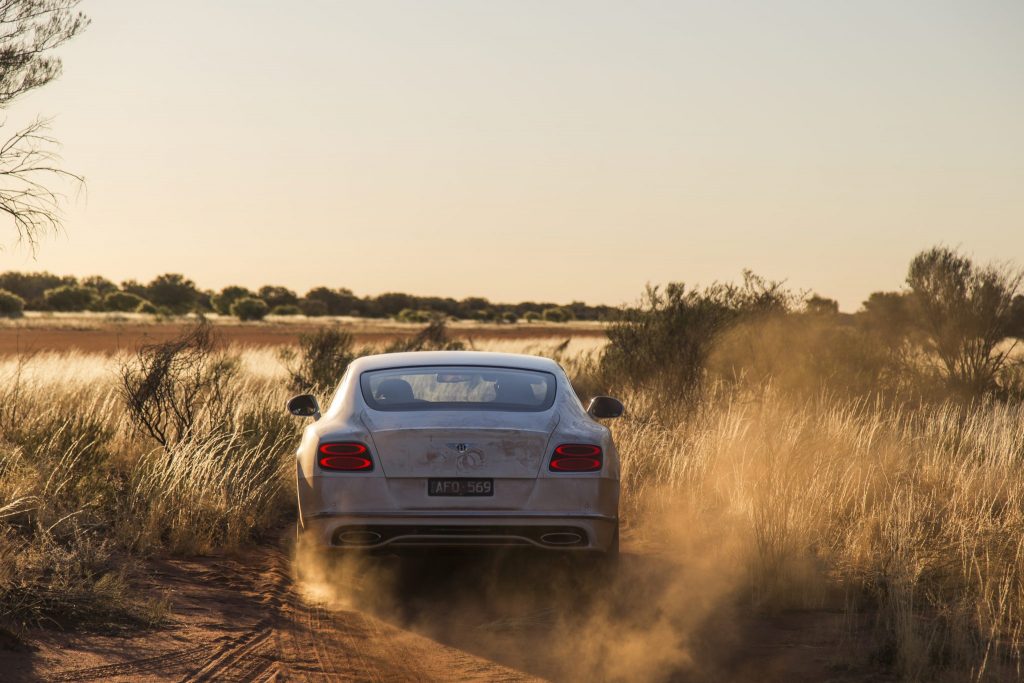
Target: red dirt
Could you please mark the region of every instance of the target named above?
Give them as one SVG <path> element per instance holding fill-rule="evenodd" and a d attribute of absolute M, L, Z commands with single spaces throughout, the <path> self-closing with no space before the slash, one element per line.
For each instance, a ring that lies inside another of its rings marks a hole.
<path fill-rule="evenodd" d="M 139 345 L 163 341 L 179 335 L 188 327 L 188 323 L 170 322 L 151 324 L 125 323 L 106 323 L 74 326 L 37 324 L 24 326 L 0 327 L 0 356 L 41 351 L 71 351 L 113 353 L 119 350 L 135 350 Z M 539 339 L 559 340 L 584 337 L 602 338 L 605 334 L 600 328 L 565 325 L 511 325 L 505 326 L 453 327 L 448 330 L 453 338 L 472 341 Z M 215 324 L 215 330 L 224 342 L 246 346 L 276 346 L 296 343 L 299 334 L 322 328 L 319 323 L 293 323 L 285 324 L 263 323 Z M 360 326 L 341 326 L 352 331 L 358 344 L 385 343 L 401 337 L 410 337 L 420 328 L 409 326 Z"/>
<path fill-rule="evenodd" d="M 650 587 L 629 581 L 637 573 L 650 577 L 652 557 L 626 553 L 617 585 L 566 597 L 563 586 L 552 592 L 550 581 L 533 581 L 549 572 L 514 566 L 506 573 L 467 559 L 406 561 L 396 570 L 393 557 L 373 566 L 348 586 L 347 605 L 333 607 L 301 598 L 295 586 L 287 542 L 249 550 L 241 556 L 152 562 L 139 590 L 170 597 L 172 615 L 164 627 L 123 636 L 36 631 L 26 634 L 32 651 L 0 650 L 0 679 L 14 681 L 268 681 L 607 680 L 607 671 L 589 668 L 574 639 L 600 649 L 606 645 L 593 639 L 616 638 L 617 632 L 574 632 L 573 618 L 588 611 L 593 601 L 625 600 L 611 614 L 626 606 L 622 627 L 634 632 L 654 625 L 660 608 L 643 600 Z M 628 680 L 705 681 L 876 681 L 893 679 L 848 663 L 856 659 L 842 614 L 834 612 L 796 612 L 769 617 L 741 616 L 726 607 L 716 618 L 688 635 L 692 660 L 652 675 L 624 676 Z M 657 644 L 630 653 L 639 658 L 660 656 Z"/>

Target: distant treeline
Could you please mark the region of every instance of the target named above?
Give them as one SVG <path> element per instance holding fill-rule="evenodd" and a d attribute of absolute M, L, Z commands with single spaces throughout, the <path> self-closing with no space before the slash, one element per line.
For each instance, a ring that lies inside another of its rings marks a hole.
<path fill-rule="evenodd" d="M 23 310 L 48 311 L 103 311 L 181 314 L 199 311 L 235 315 L 242 319 L 259 319 L 268 313 L 279 315 L 347 315 L 374 318 L 391 318 L 411 322 L 425 322 L 436 316 L 496 322 L 514 322 L 521 319 L 560 322 L 572 320 L 610 320 L 617 316 L 619 309 L 605 305 L 594 306 L 578 301 L 567 304 L 545 302 L 495 303 L 481 297 L 454 298 L 422 296 L 394 292 L 360 297 L 347 288 L 316 287 L 301 295 L 283 286 L 266 285 L 254 291 L 240 286 L 228 286 L 219 291 L 201 289 L 182 274 L 171 273 L 159 275 L 146 284 L 131 280 L 117 284 L 101 276 L 80 277 L 55 275 L 47 272 L 28 273 L 9 271 L 0 274 L 0 314 L 16 314 Z"/>

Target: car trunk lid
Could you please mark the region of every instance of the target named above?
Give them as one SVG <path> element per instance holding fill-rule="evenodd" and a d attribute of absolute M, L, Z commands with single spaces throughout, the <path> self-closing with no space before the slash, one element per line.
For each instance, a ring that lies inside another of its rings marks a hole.
<path fill-rule="evenodd" d="M 558 423 L 558 414 L 554 411 L 539 413 L 507 413 L 484 411 L 365 412 L 362 417 L 373 441 L 374 455 L 386 477 L 397 502 L 404 507 L 421 508 L 460 507 L 485 508 L 514 508 L 522 505 L 529 496 L 545 459 L 551 435 Z M 427 492 L 428 479 L 464 478 L 493 479 L 493 495 L 474 497 L 430 496 Z"/>

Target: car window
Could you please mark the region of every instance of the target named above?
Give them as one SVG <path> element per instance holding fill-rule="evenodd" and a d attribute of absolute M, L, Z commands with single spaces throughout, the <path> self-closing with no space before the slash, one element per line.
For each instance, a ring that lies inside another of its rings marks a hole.
<path fill-rule="evenodd" d="M 419 366 L 362 372 L 360 383 L 364 399 L 372 409 L 388 411 L 457 410 L 487 410 L 525 412 L 537 412 L 549 409 L 555 400 L 556 380 L 551 373 L 510 368 L 470 366 Z"/>

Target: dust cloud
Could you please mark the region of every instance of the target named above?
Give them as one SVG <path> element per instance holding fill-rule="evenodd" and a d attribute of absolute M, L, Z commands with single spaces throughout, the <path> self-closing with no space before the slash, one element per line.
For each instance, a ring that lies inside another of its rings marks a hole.
<path fill-rule="evenodd" d="M 708 526 L 707 514 L 698 521 L 682 510 L 664 511 L 623 527 L 623 552 L 617 573 L 603 575 L 587 563 L 547 554 L 503 551 L 452 553 L 433 552 L 403 557 L 322 554 L 300 543 L 295 552 L 296 582 L 305 599 L 334 609 L 360 611 L 445 644 L 543 678 L 560 681 L 617 681 L 714 680 L 729 674 L 726 653 L 734 649 L 737 633 L 733 616 L 745 574 L 734 535 Z"/>

